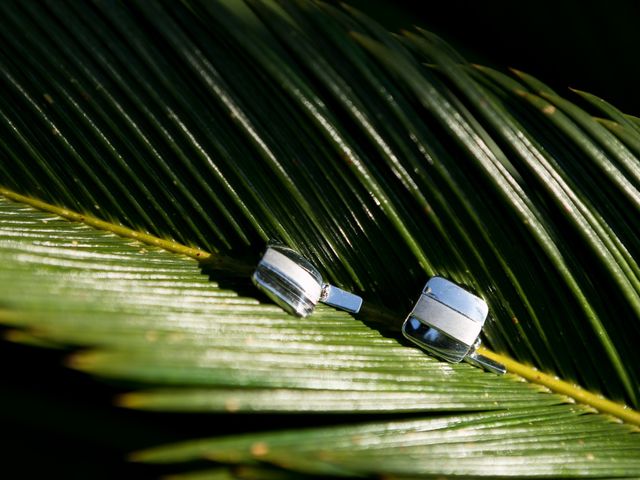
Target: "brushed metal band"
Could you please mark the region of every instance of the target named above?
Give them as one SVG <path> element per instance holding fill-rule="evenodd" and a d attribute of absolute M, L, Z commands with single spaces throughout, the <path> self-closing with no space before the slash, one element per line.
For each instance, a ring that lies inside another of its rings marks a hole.
<path fill-rule="evenodd" d="M 448 306 L 424 294 L 423 293 L 414 308 L 411 316 L 416 318 L 425 324 L 445 332 L 449 335 L 470 346 L 473 344 L 480 333 L 482 328 L 482 324 L 469 318 Z"/>
<path fill-rule="evenodd" d="M 260 263 L 267 265 L 295 283 L 313 303 L 317 303 L 320 298 L 322 291 L 322 285 L 304 268 L 296 262 L 285 255 L 272 248 L 268 248 Z"/>

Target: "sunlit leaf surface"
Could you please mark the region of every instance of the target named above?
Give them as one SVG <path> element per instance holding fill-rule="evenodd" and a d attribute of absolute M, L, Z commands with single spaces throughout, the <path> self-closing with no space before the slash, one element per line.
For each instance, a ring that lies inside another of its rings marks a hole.
<path fill-rule="evenodd" d="M 490 410 L 527 405 L 534 401 L 546 406 L 563 402 L 561 397 L 540 393 L 540 387 L 512 378 L 486 374 L 467 364 L 451 365 L 404 346 L 342 312 L 321 306 L 308 322 L 290 316 L 277 307 L 220 287 L 191 259 L 136 243 L 3 200 L 0 221 L 3 322 L 29 328 L 34 337 L 59 343 L 98 348 L 72 356 L 70 366 L 96 374 L 167 387 L 163 390 L 133 394 L 122 402 L 143 408 L 182 410 L 245 411 L 363 411 Z"/>
<path fill-rule="evenodd" d="M 511 475 L 640 473 L 640 437 L 636 428 L 616 422 L 583 406 L 565 404 L 567 400 L 514 377 L 489 374 L 465 364 L 448 365 L 402 345 L 345 314 L 321 307 L 308 321 L 297 320 L 276 307 L 222 288 L 203 273 L 197 261 L 102 232 L 3 199 L 0 203 L 1 320 L 11 326 L 24 328 L 33 339 L 46 345 L 91 346 L 70 358 L 69 365 L 96 375 L 134 381 L 145 389 L 120 397 L 123 406 L 153 410 L 251 412 L 444 412 L 448 415 L 432 419 L 389 422 L 198 441 L 137 454 L 138 461 L 171 462 L 204 458 L 229 463 L 251 464 L 256 459 L 305 473 L 356 475 L 381 472 L 401 474 L 470 474 L 481 469 L 485 475 Z M 484 411 L 480 414 L 450 415 L 455 411 Z"/>

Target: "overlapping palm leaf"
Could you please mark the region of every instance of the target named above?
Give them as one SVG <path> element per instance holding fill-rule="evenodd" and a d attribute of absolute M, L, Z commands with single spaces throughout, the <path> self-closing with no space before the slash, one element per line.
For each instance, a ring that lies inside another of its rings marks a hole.
<path fill-rule="evenodd" d="M 422 30 L 395 37 L 356 11 L 312 2 L 96 2 L 4 2 L 0 73 L 5 94 L 0 100 L 2 186 L 32 197 L 190 245 L 236 257 L 253 257 L 271 237 L 297 248 L 338 285 L 359 291 L 368 301 L 403 315 L 427 277 L 437 273 L 472 287 L 489 301 L 492 313 L 485 339 L 493 348 L 610 397 L 637 406 L 640 291 L 637 230 L 640 201 L 640 131 L 636 119 L 585 93 L 583 106 L 608 117 L 600 120 L 524 73 L 513 76 L 468 64 L 439 39 Z M 447 365 L 398 343 L 393 333 L 324 307 L 307 322 L 301 322 L 256 299 L 250 286 L 230 284 L 193 261 L 3 201 L 0 205 L 1 319 L 28 332 L 22 338 L 39 344 L 93 347 L 71 357 L 70 366 L 101 376 L 130 381 L 144 389 L 119 399 L 124 406 L 159 410 L 289 412 L 449 412 L 445 417 L 212 440 L 142 454 L 145 460 L 170 461 L 204 457 L 224 462 L 250 464 L 257 460 L 311 474 L 636 476 L 640 443 L 634 430 L 512 377 L 496 377 L 466 365 Z"/>

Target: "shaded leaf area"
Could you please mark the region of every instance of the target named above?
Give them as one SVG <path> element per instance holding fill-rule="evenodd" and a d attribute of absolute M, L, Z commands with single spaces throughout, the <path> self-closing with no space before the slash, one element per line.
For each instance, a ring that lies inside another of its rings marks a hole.
<path fill-rule="evenodd" d="M 400 420 L 218 438 L 153 449 L 136 455 L 138 461 L 160 463 L 205 460 L 242 467 L 230 470 L 220 468 L 186 474 L 184 478 L 289 478 L 297 473 L 322 477 L 327 475 L 354 476 L 384 473 L 407 475 L 625 476 L 640 475 L 640 437 L 638 429 L 593 412 L 589 407 L 565 403 L 566 399 L 510 375 L 496 376 L 465 364 L 449 365 L 400 344 L 348 315 L 323 306 L 305 322 L 211 280 L 194 260 L 135 242 L 5 200 L 0 200 L 0 322 L 17 329 L 8 339 L 45 347 L 85 347 L 71 356 L 67 364 L 90 374 L 136 386 L 139 390 L 119 397 L 121 406 L 161 411 L 406 413 L 411 412 L 440 412 L 440 416 L 424 419 Z M 283 470 L 264 469 L 265 462 Z"/>
<path fill-rule="evenodd" d="M 475 70 L 439 39 L 422 30 L 395 37 L 350 7 L 337 8 L 314 2 L 132 1 L 50 2 L 2 2 L 0 65 L 2 138 L 0 144 L 0 184 L 16 191 L 181 242 L 237 256 L 255 256 L 270 237 L 298 249 L 339 286 L 361 292 L 368 301 L 405 313 L 429 275 L 440 274 L 472 288 L 488 300 L 492 314 L 484 334 L 493 348 L 613 398 L 638 406 L 640 309 L 639 240 L 640 131 L 637 120 L 585 93 L 583 103 L 607 118 L 598 119 L 525 74 L 514 77 L 481 68 Z"/>
<path fill-rule="evenodd" d="M 251 465 L 232 468 L 213 468 L 202 470 L 197 470 L 185 473 L 176 474 L 167 476 L 167 480 L 311 480 L 324 478 L 320 476 L 302 474 L 298 472 L 293 472 L 261 465 Z"/>

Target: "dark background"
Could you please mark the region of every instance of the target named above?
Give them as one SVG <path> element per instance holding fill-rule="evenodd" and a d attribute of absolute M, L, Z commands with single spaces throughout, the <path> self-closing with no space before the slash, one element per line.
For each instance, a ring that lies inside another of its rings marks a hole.
<path fill-rule="evenodd" d="M 63 368 L 64 353 L 48 352 L 2 343 L 0 347 L 3 377 L 0 387 L 0 420 L 4 441 L 0 474 L 7 478 L 34 478 L 44 475 L 51 478 L 152 478 L 168 470 L 130 464 L 125 461 L 126 452 L 147 446 L 183 439 L 235 431 L 251 431 L 297 425 L 302 422 L 301 417 L 168 415 L 126 411 L 112 407 L 112 400 L 117 393 L 129 390 L 125 385 L 103 385 L 81 374 Z M 536 76 L 562 93 L 569 86 L 588 91 L 604 98 L 629 113 L 640 115 L 640 97 L 637 93 L 640 70 L 637 59 L 640 42 L 640 1 L 622 0 L 603 2 L 548 0 L 535 2 L 469 1 L 456 0 L 434 1 L 401 0 L 397 1 L 351 0 L 350 3 L 395 31 L 417 24 L 442 36 L 471 61 L 501 69 L 514 67 Z M 304 424 L 346 421 L 345 417 L 304 417 Z"/>
<path fill-rule="evenodd" d="M 418 25 L 440 35 L 472 62 L 485 64 L 504 71 L 508 67 L 517 68 L 537 77 L 562 94 L 570 87 L 587 91 L 603 98 L 626 112 L 640 116 L 640 63 L 639 59 L 640 37 L 640 0 L 583 1 L 577 0 L 539 0 L 534 2 L 473 0 L 399 0 L 395 1 L 347 0 L 350 4 L 367 13 L 394 31 Z"/>

